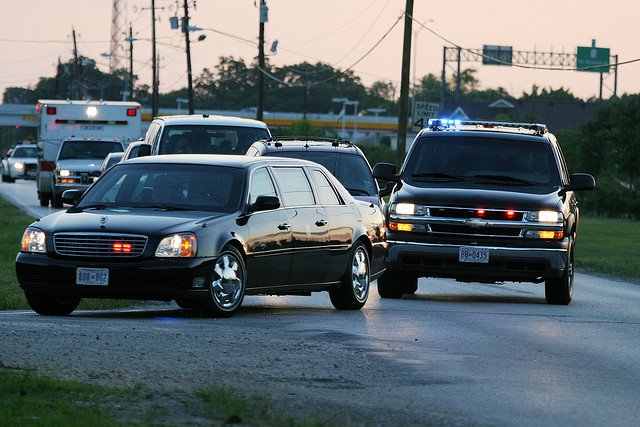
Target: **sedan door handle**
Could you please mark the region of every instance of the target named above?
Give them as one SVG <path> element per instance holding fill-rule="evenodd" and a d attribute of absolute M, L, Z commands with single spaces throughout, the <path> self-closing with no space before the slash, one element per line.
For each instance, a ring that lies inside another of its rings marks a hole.
<path fill-rule="evenodd" d="M 325 220 L 319 220 L 315 222 L 315 225 L 319 227 L 325 226 L 327 223 L 327 221 Z"/>
<path fill-rule="evenodd" d="M 280 230 L 287 230 L 291 228 L 290 224 L 286 223 L 285 223 L 278 225 L 277 229 L 278 228 Z"/>

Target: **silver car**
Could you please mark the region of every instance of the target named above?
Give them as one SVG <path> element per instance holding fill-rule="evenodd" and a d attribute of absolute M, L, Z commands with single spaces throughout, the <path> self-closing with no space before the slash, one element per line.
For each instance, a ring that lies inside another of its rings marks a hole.
<path fill-rule="evenodd" d="M 21 144 L 13 148 L 13 150 L 2 159 L 1 166 L 2 182 L 13 182 L 17 179 L 35 179 L 37 164 L 37 150 L 35 145 L 31 144 Z"/>

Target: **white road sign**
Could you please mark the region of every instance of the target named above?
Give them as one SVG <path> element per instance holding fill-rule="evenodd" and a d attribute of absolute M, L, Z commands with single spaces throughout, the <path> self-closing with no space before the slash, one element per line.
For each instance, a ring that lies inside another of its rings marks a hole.
<path fill-rule="evenodd" d="M 439 103 L 426 102 L 422 101 L 415 101 L 414 106 L 412 117 L 412 132 L 419 132 L 420 130 L 428 125 L 428 120 L 434 118 L 438 118 L 439 112 Z"/>

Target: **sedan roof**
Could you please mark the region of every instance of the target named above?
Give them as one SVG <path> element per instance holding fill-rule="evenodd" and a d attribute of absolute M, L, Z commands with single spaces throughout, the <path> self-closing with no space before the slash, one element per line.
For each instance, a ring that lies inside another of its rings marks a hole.
<path fill-rule="evenodd" d="M 257 164 L 283 165 L 290 164 L 312 166 L 318 166 L 317 163 L 299 159 L 272 157 L 261 157 L 238 155 L 191 154 L 172 154 L 168 155 L 154 155 L 135 158 L 127 161 L 128 164 L 134 163 L 153 164 L 188 164 L 211 165 L 238 167 L 246 167 Z"/>

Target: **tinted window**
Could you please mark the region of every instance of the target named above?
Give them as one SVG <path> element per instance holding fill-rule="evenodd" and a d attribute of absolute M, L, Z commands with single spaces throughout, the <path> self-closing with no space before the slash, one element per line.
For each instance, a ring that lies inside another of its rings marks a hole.
<path fill-rule="evenodd" d="M 262 168 L 257 170 L 252 174 L 250 187 L 249 200 L 249 204 L 253 204 L 259 196 L 265 195 L 268 196 L 276 196 L 275 188 L 270 176 L 266 168 Z"/>
<path fill-rule="evenodd" d="M 103 159 L 111 152 L 122 152 L 123 150 L 122 145 L 118 142 L 94 141 L 65 141 L 61 147 L 59 155 L 59 160 L 68 159 L 87 159 L 98 158 Z"/>
<path fill-rule="evenodd" d="M 304 171 L 302 168 L 297 167 L 295 168 L 274 168 L 274 172 L 279 183 L 280 188 L 282 192 L 283 204 L 287 206 L 297 206 L 312 205 L 315 203 L 313 195 L 312 189 Z"/>
<path fill-rule="evenodd" d="M 318 191 L 321 204 L 328 205 L 335 205 L 340 204 L 340 200 L 336 194 L 333 188 L 323 173 L 318 170 L 313 170 L 312 174 L 316 183 Z"/>
<path fill-rule="evenodd" d="M 339 165 L 337 170 L 334 175 L 343 185 L 352 196 L 377 196 L 377 188 L 368 163 L 361 156 L 349 154 L 341 154 L 339 161 Z"/>
<path fill-rule="evenodd" d="M 165 126 L 160 143 L 160 154 L 192 153 L 203 154 L 231 154 L 244 155 L 248 149 L 255 141 L 269 137 L 268 129 L 236 126 L 189 125 L 188 125 Z"/>
<path fill-rule="evenodd" d="M 133 164 L 121 163 L 108 170 L 106 174 L 87 192 L 79 207 L 96 204 L 101 204 L 111 207 L 151 207 L 155 206 L 221 212 L 232 212 L 238 209 L 242 195 L 244 169 L 218 166 L 179 164 Z"/>
<path fill-rule="evenodd" d="M 443 176 L 438 177 L 432 174 L 452 175 L 467 180 L 482 180 L 481 176 L 498 176 L 515 178 L 536 184 L 559 185 L 559 175 L 555 166 L 555 160 L 550 146 L 542 142 L 492 138 L 446 137 L 447 138 L 430 137 L 420 139 L 412 152 L 405 169 L 404 176 L 415 181 L 447 181 Z"/>

